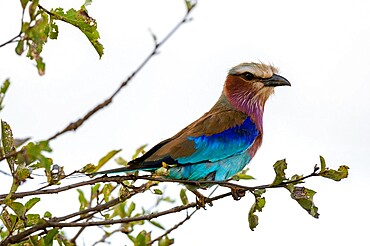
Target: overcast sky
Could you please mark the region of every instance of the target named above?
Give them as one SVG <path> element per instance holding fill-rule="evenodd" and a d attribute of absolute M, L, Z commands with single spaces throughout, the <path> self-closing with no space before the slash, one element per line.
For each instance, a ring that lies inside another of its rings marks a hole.
<path fill-rule="evenodd" d="M 182 27 L 150 62 L 118 96 L 112 105 L 94 116 L 76 132 L 66 134 L 51 143 L 53 161 L 64 166 L 67 173 L 79 168 L 88 163 L 95 163 L 110 150 L 122 148 L 121 156 L 128 159 L 137 147 L 146 143 L 151 146 L 171 136 L 207 111 L 219 97 L 228 69 L 237 64 L 250 61 L 271 63 L 280 69 L 280 74 L 289 80 L 293 86 L 277 88 L 274 96 L 267 102 L 264 117 L 264 143 L 250 164 L 250 173 L 258 179 L 249 184 L 269 184 L 274 178 L 272 166 L 277 159 L 287 158 L 289 175 L 310 173 L 322 154 L 326 159 L 328 166 L 334 168 L 346 163 L 351 169 L 349 178 L 338 183 L 320 178 L 309 180 L 306 186 L 317 191 L 315 202 L 321 215 L 318 220 L 311 217 L 292 200 L 285 190 L 271 190 L 266 193 L 267 204 L 260 216 L 260 224 L 253 233 L 248 227 L 248 212 L 253 200 L 251 195 L 237 202 L 230 198 L 216 203 L 205 211 L 199 211 L 193 219 L 171 234 L 176 240 L 176 245 L 272 245 L 311 245 L 315 243 L 322 245 L 362 245 L 368 238 L 370 171 L 369 159 L 370 119 L 370 2 L 364 0 L 340 1 L 281 1 L 205 0 L 200 2 L 192 14 L 193 20 Z M 45 45 L 43 56 L 46 63 L 46 75 L 40 78 L 31 61 L 14 53 L 14 44 L 0 49 L 0 82 L 9 77 L 12 83 L 5 100 L 5 107 L 0 117 L 11 125 L 16 137 L 32 136 L 34 140 L 45 139 L 81 116 L 112 93 L 117 87 L 138 65 L 152 49 L 153 43 L 149 29 L 160 39 L 181 19 L 185 11 L 184 3 L 180 0 L 94 1 L 88 9 L 91 16 L 96 19 L 105 53 L 101 60 L 86 38 L 76 29 L 59 22 L 59 37 L 57 41 L 51 40 Z M 18 1 L 0 2 L 0 44 L 19 33 L 20 7 Z M 65 9 L 82 5 L 84 1 L 63 1 Z M 60 203 L 47 206 L 56 215 L 63 215 Z M 183 214 L 164 220 L 167 228 L 176 223 Z M 47 8 L 60 7 L 61 1 L 41 2 Z M 111 245 L 122 245 L 123 235 L 118 235 Z M 75 192 L 70 194 L 72 203 L 77 201 Z M 66 201 L 62 208 L 76 208 Z M 171 184 L 169 188 L 178 193 L 179 187 Z M 90 239 L 86 235 L 82 240 L 89 246 Z M 0 187 L 1 193 L 7 192 L 8 187 Z M 2 174 L 0 180 L 8 180 Z"/>

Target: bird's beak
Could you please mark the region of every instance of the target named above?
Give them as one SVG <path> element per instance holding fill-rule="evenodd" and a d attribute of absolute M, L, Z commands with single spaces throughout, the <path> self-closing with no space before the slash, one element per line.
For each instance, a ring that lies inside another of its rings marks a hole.
<path fill-rule="evenodd" d="M 279 75 L 275 74 L 271 77 L 272 78 L 264 79 L 261 81 L 264 85 L 264 86 L 268 87 L 285 86 L 291 86 L 291 83 L 285 78 Z"/>

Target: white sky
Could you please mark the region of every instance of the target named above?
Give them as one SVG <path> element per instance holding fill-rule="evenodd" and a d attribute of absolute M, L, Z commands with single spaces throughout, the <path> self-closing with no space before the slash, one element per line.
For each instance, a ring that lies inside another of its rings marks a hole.
<path fill-rule="evenodd" d="M 234 0 L 226 1 L 200 1 L 192 15 L 193 21 L 183 26 L 146 67 L 118 96 L 112 105 L 94 116 L 75 133 L 69 133 L 50 143 L 53 150 L 51 157 L 69 172 L 96 161 L 110 150 L 122 148 L 121 155 L 128 160 L 137 147 L 145 143 L 152 146 L 159 141 L 171 136 L 207 111 L 220 95 L 225 76 L 229 68 L 242 62 L 251 61 L 269 62 L 280 68 L 281 75 L 290 80 L 292 87 L 276 88 L 276 95 L 267 102 L 264 119 L 264 143 L 250 165 L 250 172 L 258 180 L 247 184 L 265 184 L 271 182 L 274 176 L 272 166 L 276 160 L 286 158 L 288 162 L 288 174 L 311 172 L 320 155 L 325 157 L 329 166 L 335 168 L 342 164 L 350 166 L 350 178 L 338 183 L 320 178 L 309 180 L 306 186 L 317 191 L 315 202 L 319 208 L 320 220 L 313 219 L 282 190 L 271 190 L 266 193 L 267 204 L 260 216 L 260 224 L 254 232 L 249 231 L 247 218 L 252 199 L 251 195 L 237 202 L 226 198 L 205 211 L 199 211 L 193 219 L 171 234 L 176 240 L 176 245 L 239 245 L 243 244 L 310 245 L 314 243 L 333 245 L 363 245 L 367 240 L 370 198 L 366 193 L 370 185 L 369 145 L 370 133 L 370 82 L 369 58 L 370 54 L 370 3 L 364 0 L 340 1 L 250 1 Z M 57 41 L 50 40 L 44 48 L 43 56 L 46 63 L 46 75 L 41 78 L 28 58 L 15 56 L 13 44 L 0 49 L 0 82 L 9 77 L 12 82 L 1 118 L 11 124 L 16 137 L 32 136 L 36 140 L 47 138 L 81 116 L 108 96 L 137 66 L 152 49 L 153 42 L 150 35 L 149 28 L 161 39 L 182 17 L 185 10 L 182 0 L 95 1 L 89 8 L 89 14 L 97 20 L 105 54 L 101 60 L 83 35 L 72 27 L 59 23 L 60 33 Z M 0 44 L 17 35 L 20 23 L 20 7 L 18 1 L 1 1 L 0 6 Z M 73 191 L 71 201 L 55 196 L 57 204 L 49 202 L 46 209 L 60 215 L 78 199 Z M 63 1 L 64 8 L 79 7 L 84 1 Z M 179 220 L 180 215 L 164 220 L 168 228 Z M 44 7 L 60 7 L 60 1 L 48 1 Z M 115 238 L 111 245 L 122 245 L 123 235 Z M 86 246 L 91 243 L 89 236 L 83 238 Z M 0 190 L 3 194 L 9 189 L 3 186 Z M 178 192 L 179 186 L 169 187 Z"/>

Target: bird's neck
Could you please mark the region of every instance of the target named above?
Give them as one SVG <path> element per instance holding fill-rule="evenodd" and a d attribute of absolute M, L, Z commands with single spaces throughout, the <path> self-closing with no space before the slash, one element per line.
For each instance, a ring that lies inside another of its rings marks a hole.
<path fill-rule="evenodd" d="M 238 110 L 241 111 L 251 118 L 256 125 L 258 130 L 262 133 L 263 131 L 263 116 L 264 110 L 265 100 L 260 99 L 254 92 L 247 88 L 237 87 L 238 86 L 232 87 L 227 87 L 225 86 L 224 90 L 221 96 L 220 100 L 227 100 L 228 103 Z"/>

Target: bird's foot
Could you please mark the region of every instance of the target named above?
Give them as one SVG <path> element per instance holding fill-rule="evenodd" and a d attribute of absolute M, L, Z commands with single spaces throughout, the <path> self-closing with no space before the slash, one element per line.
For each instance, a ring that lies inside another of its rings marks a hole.
<path fill-rule="evenodd" d="M 197 209 L 202 208 L 206 209 L 205 208 L 206 204 L 210 205 L 208 206 L 213 206 L 212 201 L 207 197 L 206 197 L 196 190 L 192 190 L 192 191 L 196 196 Z"/>
<path fill-rule="evenodd" d="M 239 200 L 243 197 L 245 196 L 245 190 L 242 190 L 244 189 L 233 187 L 235 188 L 231 188 L 232 198 L 233 196 L 234 200 Z"/>

